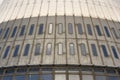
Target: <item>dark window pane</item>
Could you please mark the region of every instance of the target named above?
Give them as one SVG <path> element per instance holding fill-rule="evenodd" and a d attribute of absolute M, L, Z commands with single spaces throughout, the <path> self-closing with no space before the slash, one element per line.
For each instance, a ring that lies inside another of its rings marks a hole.
<path fill-rule="evenodd" d="M 40 50 L 41 44 L 39 43 L 37 43 L 35 47 L 35 55 L 39 55 L 40 54 Z"/>
<path fill-rule="evenodd" d="M 23 73 L 27 72 L 27 68 L 21 68 L 17 70 L 17 73 Z"/>
<path fill-rule="evenodd" d="M 16 75 L 15 80 L 26 80 L 25 77 L 25 75 L 20 75 L 22 76 L 17 76 Z"/>
<path fill-rule="evenodd" d="M 11 37 L 14 37 L 16 33 L 17 27 L 18 26 L 14 27 Z"/>
<path fill-rule="evenodd" d="M 13 57 L 16 57 L 18 54 L 19 49 L 20 45 L 16 45 L 13 55 Z"/>
<path fill-rule="evenodd" d="M 24 52 L 23 56 L 27 56 L 29 52 L 30 44 L 26 44 L 24 51 Z"/>
<path fill-rule="evenodd" d="M 0 69 L 0 75 L 2 75 L 4 71 L 3 69 Z"/>
<path fill-rule="evenodd" d="M 109 75 L 108 80 L 118 80 L 120 79 L 116 76 L 110 76 Z"/>
<path fill-rule="evenodd" d="M 87 28 L 89 36 L 90 35 L 92 35 L 92 31 L 91 26 L 90 24 L 87 24 Z"/>
<path fill-rule="evenodd" d="M 34 30 L 34 24 L 32 24 L 29 31 L 29 35 L 32 35 Z"/>
<path fill-rule="evenodd" d="M 14 80 L 12 78 L 14 77 L 10 76 L 4 76 L 3 80 Z"/>
<path fill-rule="evenodd" d="M 113 54 L 115 58 L 119 59 L 118 56 L 117 52 L 114 46 L 111 46 Z"/>
<path fill-rule="evenodd" d="M 106 80 L 106 76 L 97 76 L 96 75 L 95 80 Z"/>
<path fill-rule="evenodd" d="M 72 23 L 69 23 L 68 26 L 68 32 L 69 34 L 73 34 L 73 28 Z"/>
<path fill-rule="evenodd" d="M 94 56 L 98 56 L 97 51 L 95 44 L 91 44 L 92 52 Z"/>
<path fill-rule="evenodd" d="M 81 23 L 77 24 L 78 29 L 78 33 L 82 35 L 83 33 L 82 29 L 82 25 L 80 24 Z"/>
<path fill-rule="evenodd" d="M 52 74 L 43 74 L 42 76 L 42 80 L 53 80 L 53 78 Z"/>
<path fill-rule="evenodd" d="M 23 25 L 21 29 L 20 35 L 18 36 L 23 36 L 25 33 L 25 25 Z"/>
<path fill-rule="evenodd" d="M 2 33 L 3 29 L 0 29 L 0 36 Z"/>
<path fill-rule="evenodd" d="M 119 38 L 119 34 L 117 33 L 117 29 L 116 31 L 113 27 L 112 29 L 113 33 L 117 40 Z"/>
<path fill-rule="evenodd" d="M 71 55 L 74 55 L 75 54 L 74 45 L 75 44 L 71 43 L 69 45 L 69 51 Z"/>
<path fill-rule="evenodd" d="M 85 44 L 81 43 L 83 44 L 80 44 L 80 47 L 82 55 L 85 56 L 87 55 Z"/>
<path fill-rule="evenodd" d="M 5 51 L 4 56 L 3 54 L 3 58 L 6 58 L 9 52 L 10 48 L 10 46 L 8 46 Z"/>
<path fill-rule="evenodd" d="M 9 69 L 5 71 L 5 74 L 13 74 L 14 73 L 14 69 Z"/>
<path fill-rule="evenodd" d="M 105 45 L 101 45 L 103 53 L 105 57 L 108 57 L 108 53 L 106 48 Z"/>
<path fill-rule="evenodd" d="M 96 29 L 99 36 L 103 36 L 102 35 L 99 25 L 96 25 Z"/>
<path fill-rule="evenodd" d="M 39 75 L 35 74 L 37 75 L 29 75 L 28 80 L 40 80 L 39 77 Z"/>
<path fill-rule="evenodd" d="M 9 29 L 8 27 L 3 38 L 5 39 L 8 35 L 9 31 Z"/>
<path fill-rule="evenodd" d="M 38 34 L 43 34 L 43 26 L 45 25 L 41 24 L 40 23 Z"/>
<path fill-rule="evenodd" d="M 110 38 L 110 33 L 107 27 L 105 26 L 104 25 L 105 32 L 108 38 L 109 36 Z"/>

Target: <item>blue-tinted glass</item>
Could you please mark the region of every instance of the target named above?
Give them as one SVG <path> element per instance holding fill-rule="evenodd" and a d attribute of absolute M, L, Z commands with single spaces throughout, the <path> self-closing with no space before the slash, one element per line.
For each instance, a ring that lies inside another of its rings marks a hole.
<path fill-rule="evenodd" d="M 24 51 L 24 52 L 23 56 L 27 56 L 29 52 L 30 44 L 26 44 Z"/>
<path fill-rule="evenodd" d="M 68 32 L 69 34 L 73 34 L 73 28 L 72 23 L 69 23 L 68 26 Z"/>
<path fill-rule="evenodd" d="M 3 29 L 0 29 L 0 36 L 2 33 Z"/>
<path fill-rule="evenodd" d="M 28 80 L 40 80 L 39 77 L 39 75 L 35 74 L 37 75 L 33 74 L 35 75 L 29 75 Z"/>
<path fill-rule="evenodd" d="M 5 74 L 13 74 L 14 73 L 14 69 L 9 69 L 5 71 Z"/>
<path fill-rule="evenodd" d="M 32 35 L 34 30 L 34 24 L 32 24 L 29 31 L 29 35 Z"/>
<path fill-rule="evenodd" d="M 25 25 L 23 25 L 21 29 L 20 35 L 18 36 L 23 36 L 25 33 Z"/>
<path fill-rule="evenodd" d="M 27 72 L 27 68 L 20 68 L 22 69 L 18 69 L 17 72 L 18 73 L 23 73 Z"/>
<path fill-rule="evenodd" d="M 115 58 L 119 59 L 118 56 L 117 52 L 114 46 L 111 46 L 113 54 Z"/>
<path fill-rule="evenodd" d="M 120 79 L 116 76 L 110 76 L 109 75 L 108 80 L 118 80 Z"/>
<path fill-rule="evenodd" d="M 9 29 L 8 27 L 3 38 L 5 39 L 8 35 L 9 31 Z"/>
<path fill-rule="evenodd" d="M 91 44 L 92 52 L 94 56 L 98 56 L 95 44 Z"/>
<path fill-rule="evenodd" d="M 40 24 L 38 34 L 43 34 L 43 24 Z"/>
<path fill-rule="evenodd" d="M 40 53 L 40 45 L 41 47 L 40 43 L 37 43 L 35 47 L 35 55 L 39 55 Z"/>
<path fill-rule="evenodd" d="M 13 80 L 13 77 L 11 76 L 6 76 L 2 79 L 5 80 Z"/>
<path fill-rule="evenodd" d="M 11 37 L 14 37 L 16 33 L 17 27 L 18 26 L 14 27 L 14 29 L 12 33 Z"/>
<path fill-rule="evenodd" d="M 6 58 L 9 52 L 10 48 L 10 46 L 8 46 L 5 51 L 4 56 L 3 54 L 3 58 Z"/>
<path fill-rule="evenodd" d="M 87 24 L 87 28 L 89 36 L 90 35 L 92 35 L 92 31 L 91 26 L 90 24 Z"/>
<path fill-rule="evenodd" d="M 102 36 L 102 34 L 99 26 L 97 25 L 96 24 L 96 29 L 99 36 Z"/>
<path fill-rule="evenodd" d="M 81 34 L 83 34 L 82 27 L 82 25 L 81 24 L 77 24 L 78 29 L 78 33 Z"/>
<path fill-rule="evenodd" d="M 53 78 L 52 74 L 43 74 L 42 76 L 42 80 L 53 80 Z"/>
<path fill-rule="evenodd" d="M 16 45 L 13 55 L 13 57 L 16 57 L 18 54 L 19 49 L 20 45 Z"/>
<path fill-rule="evenodd" d="M 20 75 L 22 76 L 15 76 L 15 80 L 26 80 L 25 77 L 25 75 Z"/>
<path fill-rule="evenodd" d="M 101 45 L 103 52 L 104 56 L 107 57 L 108 57 L 108 53 L 106 48 L 105 45 Z"/>
<path fill-rule="evenodd" d="M 105 25 L 104 27 L 107 37 L 110 37 L 110 34 L 108 29 Z"/>

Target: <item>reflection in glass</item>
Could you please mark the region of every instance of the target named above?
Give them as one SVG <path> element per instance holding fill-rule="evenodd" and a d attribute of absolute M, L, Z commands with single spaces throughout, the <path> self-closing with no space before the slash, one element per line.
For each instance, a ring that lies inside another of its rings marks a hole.
<path fill-rule="evenodd" d="M 53 78 L 52 74 L 42 74 L 42 77 L 41 75 L 42 80 L 53 80 Z"/>
<path fill-rule="evenodd" d="M 39 75 L 35 74 L 34 75 L 30 75 L 28 76 L 28 80 L 39 80 Z"/>
<path fill-rule="evenodd" d="M 14 80 L 12 78 L 14 77 L 10 76 L 4 76 L 3 80 Z"/>
<path fill-rule="evenodd" d="M 25 75 L 19 75 L 21 76 L 17 76 L 16 75 L 15 80 L 25 80 Z"/>

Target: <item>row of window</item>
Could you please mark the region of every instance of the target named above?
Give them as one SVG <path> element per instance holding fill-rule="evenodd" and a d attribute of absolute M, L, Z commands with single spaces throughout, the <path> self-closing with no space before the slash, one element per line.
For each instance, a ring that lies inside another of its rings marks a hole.
<path fill-rule="evenodd" d="M 81 52 L 80 53 L 84 56 L 85 56 L 89 55 L 86 50 L 86 47 L 84 43 L 81 43 L 78 48 Z M 42 53 L 41 44 L 39 43 L 38 42 L 35 46 L 34 55 L 40 55 Z M 74 43 L 70 43 L 69 46 L 69 54 L 71 55 L 75 55 L 75 47 Z M 30 50 L 30 46 L 33 46 L 29 44 L 26 44 L 24 49 L 23 56 L 28 56 Z M 52 43 L 48 43 L 46 49 L 46 55 L 51 55 L 52 51 Z M 63 43 L 59 43 L 57 47 L 57 51 L 58 49 L 57 53 L 60 55 L 64 54 L 63 53 Z M 95 44 L 91 44 L 91 47 L 93 56 L 98 56 L 98 52 Z M 103 54 L 105 57 L 109 57 L 108 51 L 105 45 L 101 45 L 101 48 L 103 52 Z M 20 48 L 20 45 L 16 45 L 14 50 L 13 53 L 13 57 L 14 57 L 18 56 L 18 52 Z M 119 59 L 117 51 L 115 47 L 113 46 L 111 46 L 111 49 L 113 54 L 115 58 Z M 10 51 L 11 46 L 7 46 L 4 53 L 3 58 L 6 58 Z"/>
<path fill-rule="evenodd" d="M 77 25 L 78 34 L 82 35 L 83 33 L 83 29 L 81 28 L 83 28 L 81 24 L 80 23 L 78 24 Z M 23 25 L 20 30 L 19 36 L 21 36 L 25 35 L 26 25 Z M 58 26 L 58 33 L 61 34 L 64 32 L 63 29 L 64 28 L 62 23 L 59 23 Z M 87 24 L 87 30 L 88 34 L 92 36 L 93 34 L 92 28 L 90 24 Z M 73 34 L 74 30 L 73 32 L 73 27 L 72 23 L 69 23 L 68 26 L 68 32 L 69 34 Z M 44 24 L 40 24 L 39 27 L 38 31 L 38 35 L 43 34 Z M 30 27 L 28 34 L 29 35 L 33 35 L 33 32 L 35 28 L 35 26 L 33 23 Z M 96 29 L 96 33 L 97 31 L 98 36 L 102 36 L 102 33 L 99 25 L 96 25 L 95 27 Z M 118 31 L 113 28 L 111 29 L 113 33 L 117 40 L 119 37 L 120 37 Z M 105 34 L 106 32 L 107 37 L 111 37 L 110 32 L 107 26 L 104 26 Z M 10 32 L 10 28 L 7 28 L 5 31 L 3 38 L 4 39 L 8 37 L 6 36 L 8 36 Z M 17 32 L 17 28 L 19 28 L 17 26 L 13 28 L 15 29 L 12 30 L 11 38 L 13 38 Z M 48 33 L 51 34 L 53 33 L 53 24 L 51 24 L 53 23 L 49 24 L 48 30 L 49 28 Z M 0 36 L 2 34 L 3 30 L 4 29 L 0 29 Z"/>

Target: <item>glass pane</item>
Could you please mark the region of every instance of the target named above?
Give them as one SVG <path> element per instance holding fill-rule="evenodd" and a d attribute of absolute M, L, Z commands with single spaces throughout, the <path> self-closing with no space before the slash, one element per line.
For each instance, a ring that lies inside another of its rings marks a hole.
<path fill-rule="evenodd" d="M 63 45 L 64 44 L 60 43 L 58 45 L 58 54 L 63 54 Z"/>
<path fill-rule="evenodd" d="M 35 75 L 29 75 L 28 80 L 39 80 L 39 75 L 35 74 L 37 75 L 33 74 Z"/>
<path fill-rule="evenodd" d="M 110 34 L 108 29 L 105 25 L 104 27 L 107 37 L 110 37 Z"/>
<path fill-rule="evenodd" d="M 95 44 L 91 44 L 92 52 L 94 56 L 98 56 Z"/>
<path fill-rule="evenodd" d="M 63 26 L 61 22 L 59 25 L 58 23 L 58 32 L 60 35 L 63 31 Z"/>
<path fill-rule="evenodd" d="M 69 45 L 69 51 L 71 55 L 75 54 L 74 45 L 75 44 L 71 43 Z"/>
<path fill-rule="evenodd" d="M 18 26 L 14 27 L 14 29 L 12 33 L 11 37 L 14 37 L 16 33 L 17 27 Z"/>
<path fill-rule="evenodd" d="M 24 52 L 23 56 L 27 56 L 29 52 L 30 44 L 26 44 L 24 51 Z"/>
<path fill-rule="evenodd" d="M 40 23 L 38 34 L 43 34 L 43 26 L 45 25 L 41 24 Z"/>
<path fill-rule="evenodd" d="M 81 34 L 83 34 L 82 27 L 83 26 L 79 23 L 80 24 L 77 24 L 78 29 L 78 33 Z"/>
<path fill-rule="evenodd" d="M 105 45 L 101 45 L 103 53 L 105 57 L 108 57 L 108 53 L 106 48 Z"/>
<path fill-rule="evenodd" d="M 53 31 L 53 24 L 49 24 L 49 33 L 50 35 Z"/>
<path fill-rule="evenodd" d="M 3 38 L 5 38 L 3 39 L 7 38 L 8 34 L 10 29 L 8 27 Z"/>
<path fill-rule="evenodd" d="M 37 43 L 35 47 L 35 55 L 39 55 L 40 54 L 40 50 L 41 44 L 39 43 Z"/>
<path fill-rule="evenodd" d="M 116 76 L 110 76 L 109 75 L 108 80 L 118 80 L 120 79 Z"/>
<path fill-rule="evenodd" d="M 34 30 L 34 24 L 32 24 L 29 31 L 29 35 L 32 35 Z"/>
<path fill-rule="evenodd" d="M 3 54 L 3 58 L 6 58 L 9 52 L 10 48 L 10 46 L 8 46 L 5 51 L 4 56 Z"/>
<path fill-rule="evenodd" d="M 117 52 L 114 46 L 111 46 L 113 54 L 115 58 L 119 59 L 118 56 Z"/>
<path fill-rule="evenodd" d="M 25 80 L 25 76 L 23 75 L 19 76 L 17 76 L 16 75 L 15 80 Z"/>
<path fill-rule="evenodd" d="M 82 55 L 85 56 L 87 55 L 86 50 L 85 44 L 81 43 L 83 44 L 80 44 L 80 47 Z"/>
<path fill-rule="evenodd" d="M 23 25 L 21 29 L 20 35 L 18 36 L 23 36 L 25 33 L 25 25 Z"/>
<path fill-rule="evenodd" d="M 14 80 L 12 78 L 14 77 L 11 76 L 6 76 L 2 79 L 5 80 Z"/>
<path fill-rule="evenodd" d="M 93 80 L 93 76 L 91 75 L 82 75 L 82 80 Z"/>
<path fill-rule="evenodd" d="M 62 74 L 56 74 L 55 76 L 55 80 L 66 80 L 66 75 Z"/>
<path fill-rule="evenodd" d="M 0 36 L 2 33 L 3 29 L 0 29 Z"/>
<path fill-rule="evenodd" d="M 79 77 L 79 75 L 69 75 L 69 80 L 80 80 Z"/>
<path fill-rule="evenodd" d="M 52 46 L 52 44 L 50 43 L 48 44 L 47 45 L 47 49 L 46 54 L 49 55 L 51 54 Z"/>
<path fill-rule="evenodd" d="M 99 25 L 96 25 L 96 29 L 99 36 L 103 36 L 102 35 Z"/>
<path fill-rule="evenodd" d="M 22 69 L 18 69 L 17 72 L 18 73 L 26 73 L 27 72 L 27 68 L 20 68 Z"/>
<path fill-rule="evenodd" d="M 87 28 L 89 36 L 90 35 L 92 35 L 92 31 L 91 26 L 90 24 L 87 24 Z"/>
<path fill-rule="evenodd" d="M 13 55 L 13 57 L 16 57 L 18 54 L 19 49 L 20 45 L 16 45 Z"/>
<path fill-rule="evenodd" d="M 42 74 L 42 78 L 41 76 L 42 80 L 53 80 L 53 78 L 52 74 Z"/>
<path fill-rule="evenodd" d="M 72 23 L 69 23 L 68 26 L 68 32 L 69 34 L 73 34 L 73 28 Z"/>
<path fill-rule="evenodd" d="M 13 74 L 14 73 L 14 69 L 10 69 L 6 70 L 5 74 Z"/>
<path fill-rule="evenodd" d="M 113 27 L 112 29 L 113 33 L 116 38 L 118 39 L 119 37 L 119 33 L 118 35 L 117 29 L 116 31 Z"/>
<path fill-rule="evenodd" d="M 106 76 L 97 76 L 96 75 L 95 80 L 106 80 Z"/>

